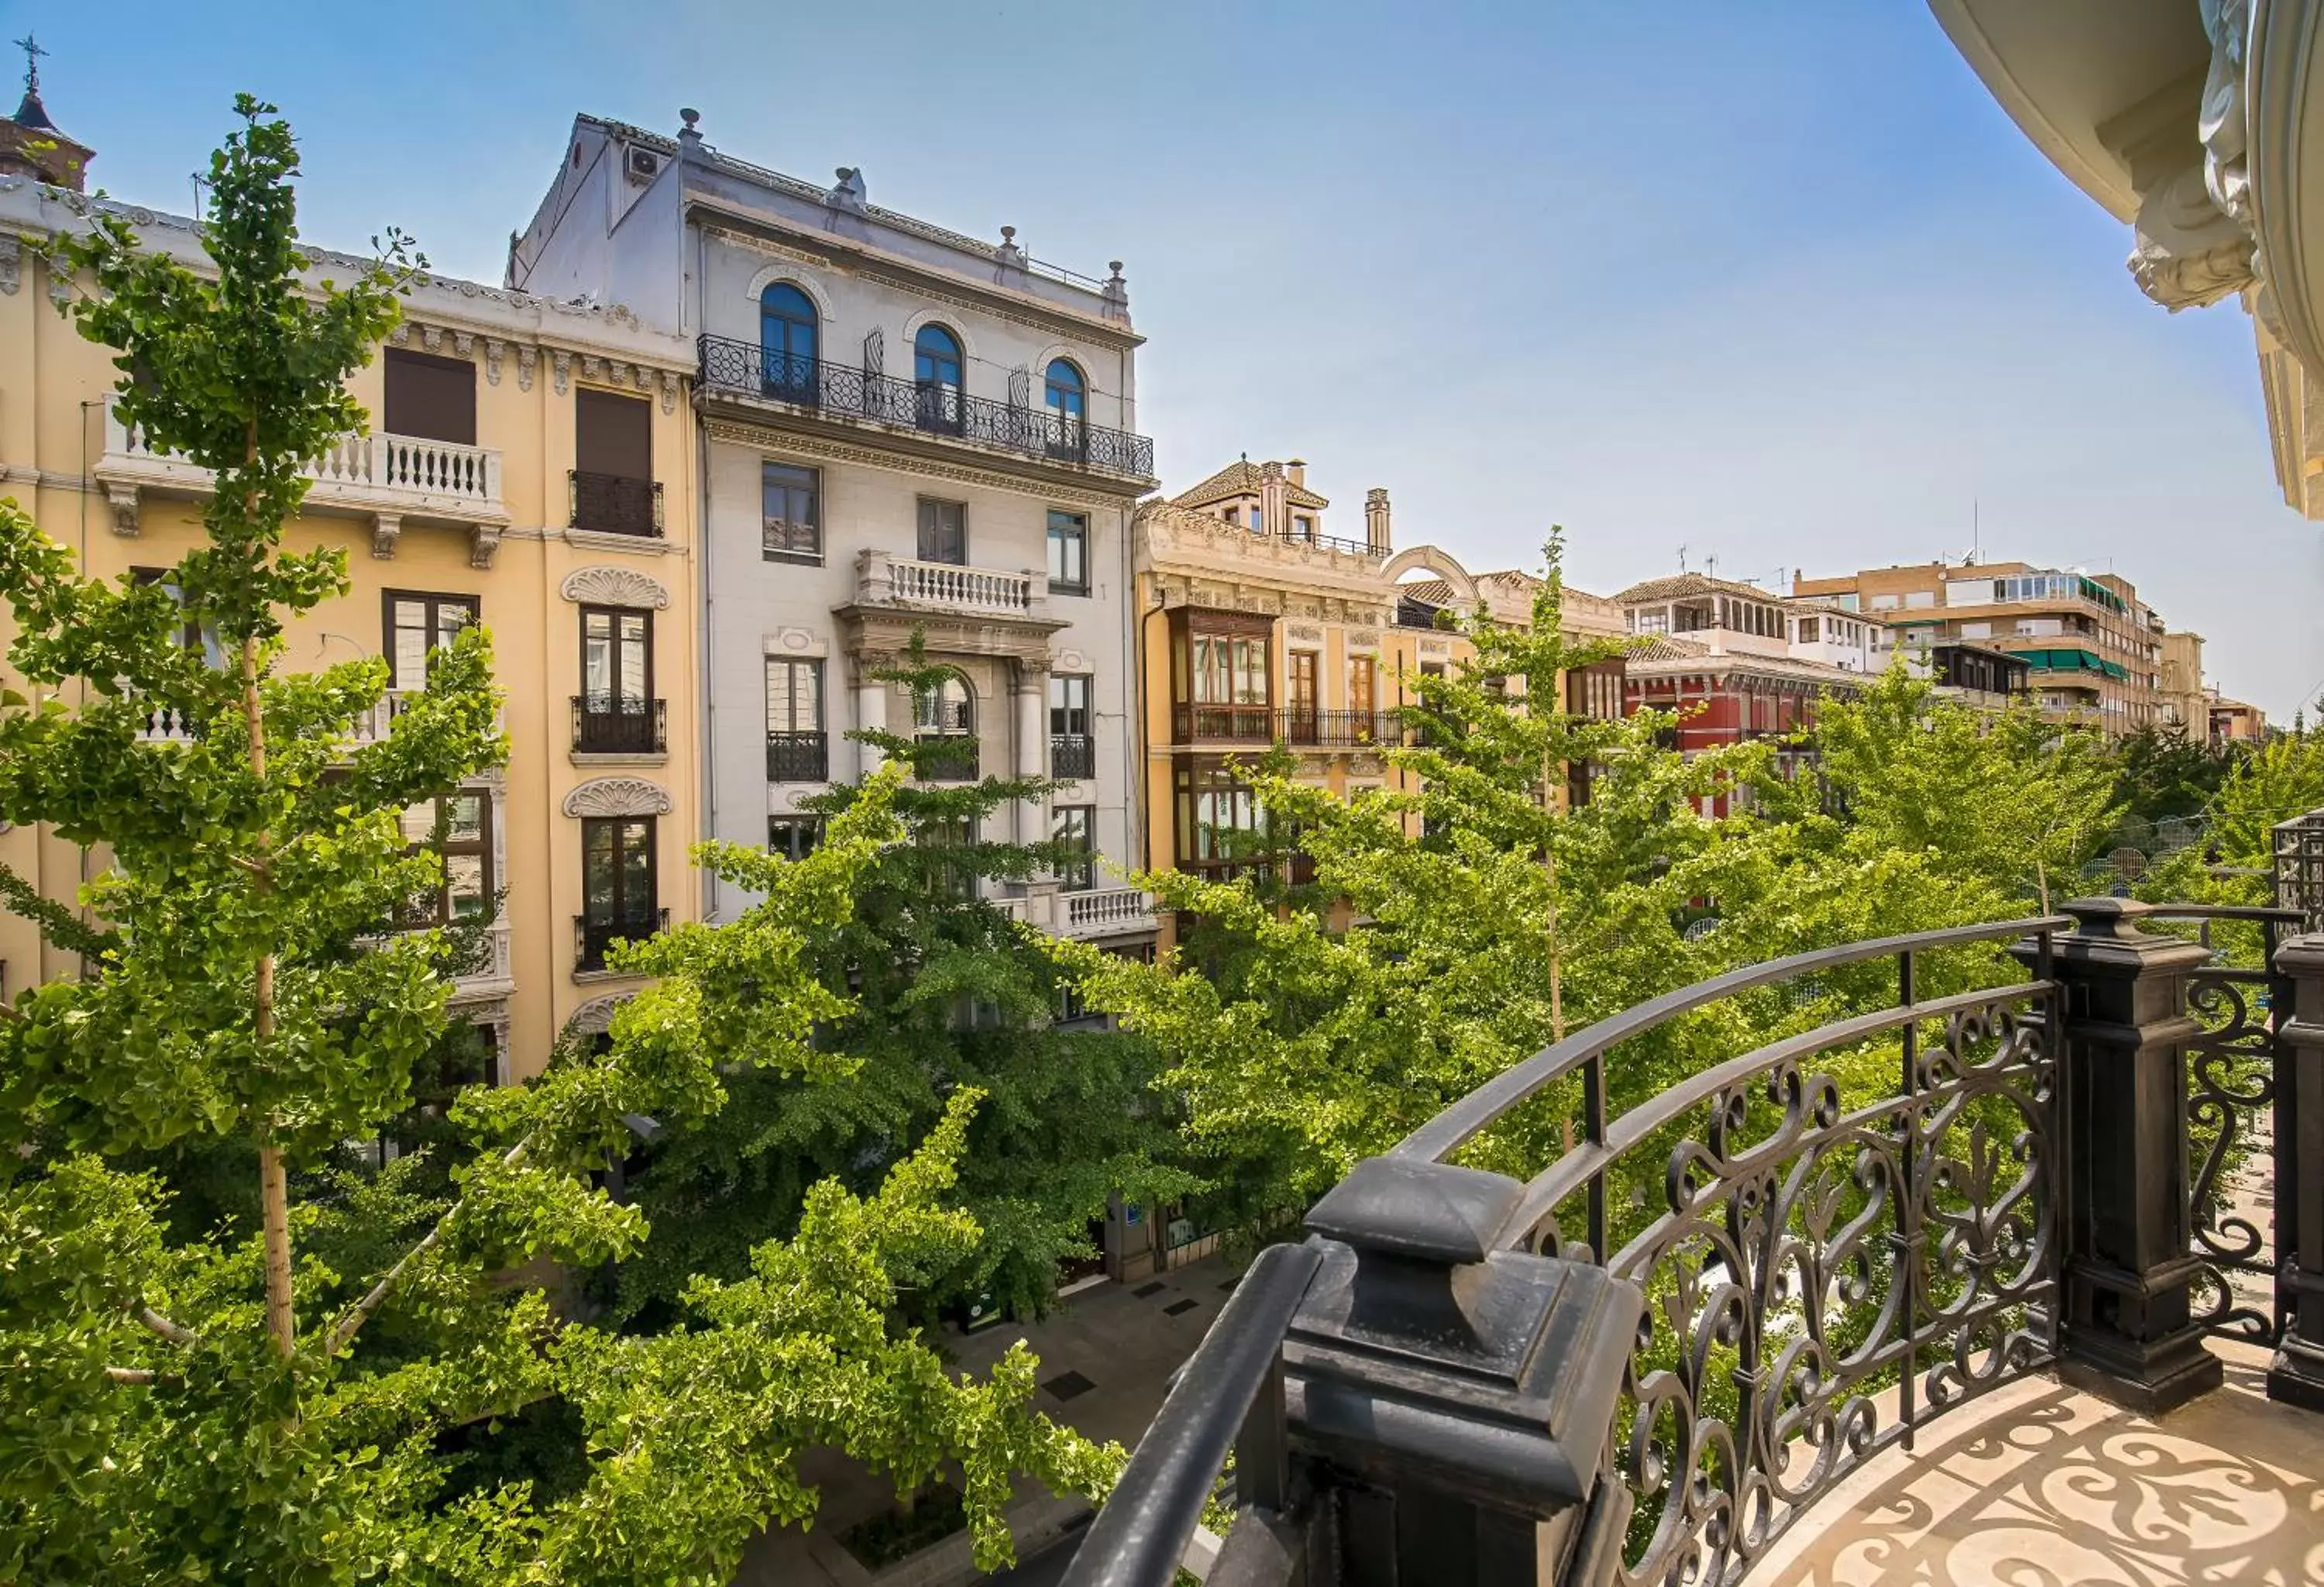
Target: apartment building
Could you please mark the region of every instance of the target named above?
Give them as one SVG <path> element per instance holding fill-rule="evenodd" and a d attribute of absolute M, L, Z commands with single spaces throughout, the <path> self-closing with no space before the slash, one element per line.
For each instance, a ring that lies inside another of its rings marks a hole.
<path fill-rule="evenodd" d="M 2264 711 L 2258 706 L 2225 696 L 2218 686 L 2210 686 L 2205 692 L 2209 739 L 2215 746 L 2263 742 L 2270 735 Z"/>
<path fill-rule="evenodd" d="M 1685 571 L 1630 586 L 1613 597 L 1637 645 L 1625 661 L 1625 713 L 1648 709 L 1677 711 L 1674 747 L 1688 752 L 1757 739 L 1782 740 L 1813 726 L 1817 703 L 1825 693 L 1858 693 L 1873 665 L 1872 626 L 1845 609 L 1818 602 L 1790 601 L 1753 586 Z M 1789 774 L 1803 752 L 1780 746 L 1777 763 Z M 1728 802 L 1724 794 L 1705 798 L 1705 814 L 1724 814 Z"/>
<path fill-rule="evenodd" d="M 1068 785 L 1054 798 L 1012 809 L 1009 837 L 1074 841 L 1089 857 L 1056 879 L 1004 889 L 1003 906 L 1057 933 L 1133 943 L 1154 931 L 1147 900 L 1111 877 L 1141 857 L 1130 608 L 1131 510 L 1154 483 L 1151 443 L 1136 433 L 1135 332 L 1119 262 L 1096 279 L 1032 259 L 1009 226 L 982 240 L 871 204 L 860 169 L 816 184 L 739 160 L 709 145 L 689 110 L 676 137 L 579 115 L 538 213 L 510 246 L 508 283 L 558 298 L 620 299 L 658 331 L 687 337 L 695 349 L 704 528 L 699 623 L 706 835 L 797 855 L 819 840 L 803 799 L 875 769 L 879 752 L 845 736 L 857 728 L 973 742 L 947 775 L 1050 775 Z M 920 697 L 881 678 L 917 633 L 950 678 Z M 748 900 L 706 878 L 707 916 L 729 919 Z"/>
<path fill-rule="evenodd" d="M 1388 491 L 1368 492 L 1361 536 L 1331 533 L 1330 500 L 1309 487 L 1304 461 L 1252 463 L 1244 458 L 1171 498 L 1146 503 L 1136 517 L 1136 644 L 1141 659 L 1149 866 L 1224 877 L 1245 861 L 1259 823 L 1255 797 L 1231 765 L 1279 743 L 1300 755 L 1300 776 L 1341 795 L 1403 783 L 1383 752 L 1403 739 L 1396 707 L 1412 702 L 1411 678 L 1447 670 L 1470 650 L 1462 635 L 1434 624 L 1434 608 L 1398 610 L 1406 574 L 1434 574 L 1461 610 L 1475 609 L 1479 587 L 1453 557 L 1430 545 L 1396 552 Z"/>
<path fill-rule="evenodd" d="M 2059 719 L 2088 721 L 2115 737 L 2163 721 L 2162 664 L 2165 622 L 2138 597 L 2134 585 L 2116 575 L 2039 568 L 2022 562 L 1961 564 L 1933 562 L 1814 578 L 1794 575 L 1793 593 L 1859 614 L 1875 625 L 1877 660 L 1898 649 L 1921 660 L 1940 642 L 1970 642 L 2010 654 L 2025 662 L 2031 690 L 2046 713 Z"/>
<path fill-rule="evenodd" d="M 2159 726 L 2181 730 L 2199 742 L 2208 737 L 2209 729 L 2203 667 L 2204 637 L 2190 632 L 2165 632 L 2161 644 L 2159 673 Z"/>
<path fill-rule="evenodd" d="M 290 628 L 288 664 L 307 669 L 365 654 L 391 663 L 392 693 L 358 740 L 388 731 L 401 691 L 420 687 L 430 647 L 474 623 L 492 631 L 512 749 L 505 770 L 467 782 L 410 817 L 415 837 L 448 831 L 438 914 L 447 922 L 492 911 L 488 962 L 456 983 L 453 1007 L 488 1032 L 495 1079 L 519 1081 L 540 1071 L 559 1032 L 599 1030 L 637 983 L 604 969 L 606 945 L 691 916 L 685 847 L 695 828 L 695 746 L 692 348 L 618 306 L 557 301 L 481 283 L 426 275 L 404 300 L 405 321 L 351 384 L 371 421 L 311 466 L 314 482 L 287 544 L 344 549 L 354 589 Z M 148 246 L 206 269 L 197 229 L 187 217 L 84 197 L 73 189 L 89 152 L 77 144 L 73 165 L 0 173 L 0 483 L 88 573 L 111 577 L 172 565 L 198 542 L 210 473 L 153 446 L 114 415 L 110 354 L 83 340 L 58 308 L 87 286 L 51 273 L 35 246 L 100 209 L 130 221 Z M 0 835 L 0 859 L 62 902 L 106 860 L 43 831 L 23 826 Z M 18 917 L 0 913 L 0 954 L 10 987 L 76 969 Z M 346 279 L 362 261 L 310 246 L 310 280 Z M 189 729 L 158 714 L 148 734 L 158 753 Z"/>

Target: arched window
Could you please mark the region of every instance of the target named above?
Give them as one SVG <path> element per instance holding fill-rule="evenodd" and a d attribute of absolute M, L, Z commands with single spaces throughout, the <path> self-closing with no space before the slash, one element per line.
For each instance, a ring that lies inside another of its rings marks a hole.
<path fill-rule="evenodd" d="M 761 343 L 763 387 L 767 393 L 791 401 L 812 401 L 818 387 L 817 372 L 819 318 L 813 303 L 798 286 L 788 281 L 770 283 L 761 293 Z"/>
<path fill-rule="evenodd" d="M 920 328 L 914 339 L 915 383 L 918 393 L 918 421 L 922 428 L 955 431 L 962 429 L 965 407 L 963 399 L 963 355 L 959 339 L 944 326 L 932 322 Z"/>
<path fill-rule="evenodd" d="M 917 691 L 915 701 L 915 739 L 927 752 L 918 758 L 917 773 L 927 781 L 973 781 L 978 774 L 974 724 L 974 696 L 965 678 L 950 671 L 932 686 Z"/>
<path fill-rule="evenodd" d="M 1067 359 L 1058 358 L 1049 363 L 1045 374 L 1045 401 L 1049 413 L 1047 439 L 1053 452 L 1076 457 L 1084 451 L 1085 430 L 1085 383 L 1080 370 Z"/>

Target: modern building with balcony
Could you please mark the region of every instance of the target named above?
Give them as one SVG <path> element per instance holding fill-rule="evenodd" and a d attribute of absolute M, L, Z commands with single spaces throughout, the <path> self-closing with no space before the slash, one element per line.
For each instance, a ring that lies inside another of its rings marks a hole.
<path fill-rule="evenodd" d="M 510 245 L 508 284 L 558 299 L 619 300 L 692 349 L 702 507 L 698 735 L 706 770 L 701 835 L 799 854 L 818 840 L 819 824 L 800 801 L 875 768 L 877 750 L 847 735 L 860 729 L 960 738 L 965 752 L 941 762 L 941 776 L 1045 776 L 1065 785 L 1053 798 L 1011 809 L 1010 838 L 1074 840 L 1090 857 L 1053 885 L 1107 903 L 1049 903 L 1046 883 L 1001 900 L 1061 932 L 1132 943 L 1152 935 L 1151 910 L 1114 876 L 1142 854 L 1132 702 L 1130 525 L 1134 503 L 1153 485 L 1152 444 L 1137 433 L 1134 331 L 1120 266 L 1095 279 L 1034 260 L 1004 226 L 996 240 L 973 238 L 869 203 L 861 170 L 816 184 L 738 160 L 706 143 L 690 110 L 676 137 L 579 115 L 539 213 Z M 951 678 L 923 698 L 883 678 L 917 633 Z M 707 917 L 730 919 L 749 900 L 706 877 Z"/>
<path fill-rule="evenodd" d="M 491 629 L 512 751 L 504 770 L 466 783 L 406 818 L 415 844 L 444 833 L 439 919 L 467 920 L 496 909 L 483 962 L 457 981 L 454 1006 L 489 1032 L 503 1082 L 539 1073 L 563 1029 L 602 1029 L 613 1002 L 640 983 L 604 970 L 604 945 L 694 914 L 681 878 L 694 826 L 693 455 L 693 346 L 617 306 L 577 303 L 429 274 L 404 299 L 404 321 L 351 384 L 370 421 L 309 465 L 313 483 L 288 545 L 342 548 L 354 589 L 290 628 L 288 665 L 307 669 L 367 654 L 389 663 L 392 692 L 360 737 L 390 730 L 403 692 L 422 687 L 429 650 L 472 623 Z M 93 575 L 158 575 L 196 545 L 211 475 L 120 422 L 109 400 L 118 372 L 58 310 L 83 284 L 52 275 L 36 247 L 99 206 L 130 222 L 148 246 L 206 268 L 197 227 L 186 217 L 82 195 L 15 171 L 0 177 L 0 483 Z M 0 835 L 0 860 L 62 901 L 104 861 L 48 833 L 21 828 Z M 17 977 L 69 975 L 76 967 L 15 916 L 0 916 L 0 955 Z M 346 278 L 362 261 L 309 246 L 311 279 Z M 151 732 L 156 753 L 193 730 L 158 713 Z"/>
<path fill-rule="evenodd" d="M 2086 721 L 2116 738 L 2163 722 L 2165 623 L 2139 596 L 2132 582 L 2116 574 L 2038 568 L 2021 562 L 1933 563 L 1877 568 L 1826 577 L 1794 577 L 1794 594 L 1858 614 L 1875 627 L 1875 665 L 1899 650 L 1919 664 L 1940 644 L 1968 643 L 2006 652 L 2025 663 L 2032 692 L 2047 713 L 2059 719 Z"/>
<path fill-rule="evenodd" d="M 1384 751 L 1405 741 L 1398 708 L 1413 701 L 1409 678 L 1425 670 L 1446 670 L 1469 647 L 1462 634 L 1425 623 L 1397 623 L 1401 578 L 1434 573 L 1464 610 L 1474 610 L 1479 590 L 1459 561 L 1432 545 L 1395 551 L 1388 491 L 1368 492 L 1361 536 L 1330 532 L 1328 499 L 1307 487 L 1305 463 L 1240 459 L 1175 497 L 1147 502 L 1137 514 L 1137 644 L 1141 658 L 1150 866 L 1222 877 L 1250 863 L 1261 840 L 1256 799 L 1237 768 L 1278 743 L 1299 755 L 1300 776 L 1342 794 L 1402 783 L 1405 773 L 1388 764 Z"/>

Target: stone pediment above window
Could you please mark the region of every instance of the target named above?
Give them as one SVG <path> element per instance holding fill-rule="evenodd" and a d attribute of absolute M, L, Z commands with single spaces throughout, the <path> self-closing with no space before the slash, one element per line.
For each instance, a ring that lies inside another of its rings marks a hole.
<path fill-rule="evenodd" d="M 666 609 L 670 604 L 669 591 L 660 581 L 632 568 L 599 565 L 578 568 L 563 580 L 560 594 L 568 601 L 587 604 L 632 608 Z"/>
<path fill-rule="evenodd" d="M 673 805 L 668 793 L 657 785 L 641 779 L 608 777 L 595 779 L 581 783 L 566 795 L 562 802 L 563 812 L 568 817 L 653 817 L 669 814 Z"/>

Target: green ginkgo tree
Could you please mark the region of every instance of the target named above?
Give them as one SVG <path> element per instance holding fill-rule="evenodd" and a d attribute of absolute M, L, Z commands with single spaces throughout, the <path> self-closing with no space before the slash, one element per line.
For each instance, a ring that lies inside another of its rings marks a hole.
<path fill-rule="evenodd" d="M 242 97 L 239 127 L 210 161 L 202 261 L 170 257 L 98 205 L 50 252 L 79 333 L 115 353 L 122 420 L 211 475 L 198 542 L 155 580 L 91 578 L 12 501 L 0 500 L 0 595 L 14 617 L 0 714 L 0 820 L 41 826 L 92 853 L 94 878 L 69 907 L 6 876 L 0 895 L 86 969 L 18 994 L 0 1020 L 0 1582 L 724 1583 L 754 1531 L 812 1520 L 818 1497 L 796 1467 L 806 1450 L 837 1445 L 907 1490 L 956 1468 L 982 1560 L 1008 1556 L 1004 1507 L 1015 1474 L 1094 1492 L 1117 1460 L 1030 1410 L 1035 1363 L 1019 1347 L 982 1381 L 957 1378 L 896 1313 L 898 1287 L 960 1264 L 979 1241 L 973 1220 L 946 1204 L 980 1093 L 959 1087 L 875 1186 L 810 1188 L 791 1238 L 759 1244 L 744 1271 L 682 1287 L 683 1325 L 644 1339 L 593 1328 L 559 1302 L 559 1277 L 637 1250 L 649 1229 L 601 1183 L 641 1115 L 679 1132 L 717 1113 L 729 1075 L 763 1068 L 841 1087 L 854 1066 L 812 1039 L 851 1004 L 813 974 L 809 949 L 848 920 L 865 872 L 902 837 L 892 774 L 872 780 L 804 862 L 712 845 L 698 858 L 762 900 L 729 926 L 688 926 L 615 950 L 622 967 L 656 979 L 615 1016 L 608 1051 L 569 1057 L 528 1085 L 462 1092 L 436 1158 L 355 1172 L 340 1149 L 410 1108 L 415 1074 L 442 1038 L 462 943 L 412 923 L 411 900 L 441 884 L 441 855 L 410 845 L 399 817 L 503 759 L 487 634 L 471 630 L 443 648 L 383 729 L 385 664 L 367 658 L 303 674 L 284 667 L 284 627 L 346 593 L 344 554 L 290 543 L 311 460 L 366 420 L 345 388 L 396 320 L 398 291 L 422 263 L 395 235 L 348 281 L 322 281 L 296 239 L 296 143 L 271 106 Z M 462 1453 L 480 1429 L 553 1405 L 580 1428 L 584 1469 L 561 1485 L 482 1469 Z M 253 1165 L 255 1216 L 177 1217 L 166 1154 L 210 1149 Z"/>

